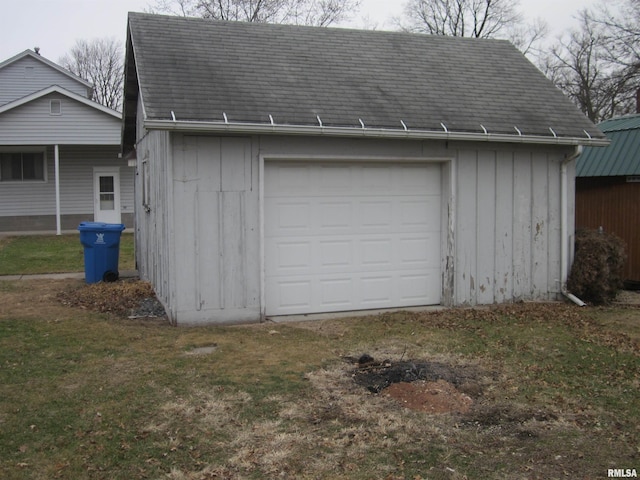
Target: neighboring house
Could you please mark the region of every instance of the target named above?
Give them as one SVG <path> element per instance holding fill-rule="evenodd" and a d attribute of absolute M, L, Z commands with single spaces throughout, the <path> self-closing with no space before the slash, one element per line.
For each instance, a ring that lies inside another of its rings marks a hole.
<path fill-rule="evenodd" d="M 129 15 L 125 76 L 123 153 L 137 155 L 136 220 L 137 263 L 142 277 L 151 281 L 171 320 L 178 325 L 258 321 L 267 316 L 432 305 L 470 305 L 560 298 L 571 262 L 570 247 L 573 233 L 575 156 L 579 145 L 604 145 L 607 138 L 509 42 L 389 32 L 227 22 L 137 14 Z"/>
<path fill-rule="evenodd" d="M 628 259 L 625 265 L 624 274 L 626 280 L 640 281 L 640 113 L 611 119 L 600 123 L 599 127 L 612 142 L 605 148 L 586 148 L 577 161 L 576 198 L 576 228 L 598 229 L 602 227 L 604 231 L 615 234 L 625 242 Z"/>
<path fill-rule="evenodd" d="M 120 158 L 121 114 L 90 100 L 92 88 L 90 84 L 33 51 L 27 50 L 0 64 L 0 232 L 52 231 L 75 230 L 81 221 L 100 221 L 133 225 L 133 199 L 134 169 L 127 166 L 127 161 Z"/>

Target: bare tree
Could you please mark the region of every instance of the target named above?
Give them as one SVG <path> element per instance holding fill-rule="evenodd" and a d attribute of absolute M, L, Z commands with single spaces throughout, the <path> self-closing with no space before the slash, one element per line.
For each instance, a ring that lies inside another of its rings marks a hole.
<path fill-rule="evenodd" d="M 303 25 L 327 26 L 347 19 L 359 9 L 361 0 L 156 0 L 151 8 L 152 12 L 226 20 L 238 21 L 293 24 Z"/>
<path fill-rule="evenodd" d="M 121 42 L 111 39 L 97 39 L 92 41 L 78 40 L 69 53 L 62 57 L 58 63 L 68 70 L 91 83 L 93 87 L 93 100 L 115 110 L 120 110 L 122 101 L 124 70 L 123 64 L 124 50 Z"/>
<path fill-rule="evenodd" d="M 520 23 L 522 19 L 513 0 L 408 0 L 404 8 L 404 22 L 400 24 L 403 30 L 439 35 L 460 36 L 483 38 L 492 38 L 505 31 L 507 27 L 516 23 Z"/>
<path fill-rule="evenodd" d="M 408 0 L 404 7 L 404 14 L 400 19 L 396 19 L 396 23 L 399 28 L 405 31 L 440 35 L 474 37 L 479 38 L 501 38 L 508 39 L 525 54 L 535 56 L 540 53 L 539 45 L 547 34 L 547 27 L 545 21 L 537 20 L 529 24 L 525 23 L 519 9 L 518 0 Z"/>
<path fill-rule="evenodd" d="M 629 67 L 637 69 L 640 62 L 640 0 L 610 0 L 607 5 L 603 3 L 595 13 L 588 12 L 590 19 L 604 29 L 608 35 L 608 48 L 611 61 Z"/>
<path fill-rule="evenodd" d="M 580 24 L 577 29 L 572 30 L 553 47 L 541 65 L 542 70 L 566 95 L 570 97 L 591 120 L 595 122 L 632 112 L 635 108 L 636 91 L 638 87 L 638 58 L 634 50 L 636 46 L 629 42 L 629 36 L 611 22 L 614 17 L 608 12 L 598 14 L 588 10 L 582 10 L 579 15 Z M 628 32 L 627 25 L 623 29 Z"/>
<path fill-rule="evenodd" d="M 537 59 L 544 54 L 544 49 L 543 44 L 548 34 L 548 25 L 543 19 L 537 19 L 528 24 L 514 23 L 507 28 L 506 37 L 509 41 L 525 55 L 533 59 Z"/>

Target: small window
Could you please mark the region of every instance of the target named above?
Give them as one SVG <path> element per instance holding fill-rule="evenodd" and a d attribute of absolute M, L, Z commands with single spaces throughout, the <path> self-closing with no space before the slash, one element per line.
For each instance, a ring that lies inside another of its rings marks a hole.
<path fill-rule="evenodd" d="M 148 160 L 145 155 L 145 158 L 142 163 L 142 201 L 144 210 L 148 213 L 151 209 L 150 204 L 151 204 L 150 193 L 150 184 L 149 165 Z"/>
<path fill-rule="evenodd" d="M 61 100 L 57 99 L 53 99 L 55 100 L 50 100 L 50 115 L 60 115 L 62 114 L 61 109 Z"/>
<path fill-rule="evenodd" d="M 43 151 L 33 152 L 0 152 L 0 182 L 25 181 L 45 181 L 45 157 Z"/>

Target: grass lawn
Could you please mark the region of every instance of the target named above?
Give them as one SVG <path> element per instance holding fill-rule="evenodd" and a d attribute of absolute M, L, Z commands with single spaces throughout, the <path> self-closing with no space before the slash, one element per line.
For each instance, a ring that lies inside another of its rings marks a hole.
<path fill-rule="evenodd" d="M 79 234 L 66 234 L 61 236 L 51 235 L 37 235 L 6 237 L 0 237 L 0 275 L 34 274 L 76 272 L 84 272 L 84 260 L 83 256 L 84 248 L 79 241 Z M 135 269 L 133 234 L 125 232 L 121 235 L 120 246 L 119 267 L 121 271 Z"/>
<path fill-rule="evenodd" d="M 608 469 L 640 469 L 640 350 L 640 310 L 632 307 L 584 308 L 561 304 L 521 304 L 483 309 L 456 309 L 433 313 L 401 313 L 300 323 L 176 329 L 159 320 L 134 320 L 61 304 L 56 296 L 70 290 L 80 297 L 90 287 L 76 281 L 0 282 L 0 479 L 271 479 L 607 479 Z M 467 392 L 474 402 L 467 413 L 430 414 L 410 408 L 385 394 L 373 394 L 353 381 L 354 359 L 365 353 L 381 360 L 427 360 L 462 368 L 474 375 L 475 390 Z"/>

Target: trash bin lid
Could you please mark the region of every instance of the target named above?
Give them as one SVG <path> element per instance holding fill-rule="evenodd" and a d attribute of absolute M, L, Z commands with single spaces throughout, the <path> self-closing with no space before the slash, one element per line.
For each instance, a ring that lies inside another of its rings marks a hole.
<path fill-rule="evenodd" d="M 125 228 L 124 224 L 115 224 L 100 222 L 81 222 L 78 227 L 78 231 L 115 231 L 122 232 Z"/>

